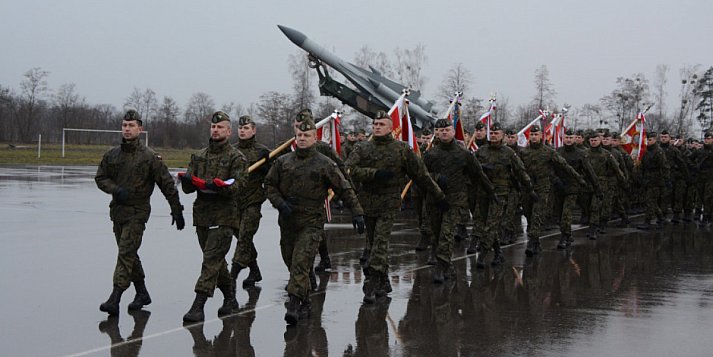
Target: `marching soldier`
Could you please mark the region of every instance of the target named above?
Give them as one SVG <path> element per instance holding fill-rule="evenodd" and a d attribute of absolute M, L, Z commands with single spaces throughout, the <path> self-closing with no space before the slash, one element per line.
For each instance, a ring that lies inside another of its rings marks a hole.
<path fill-rule="evenodd" d="M 413 185 L 411 192 L 414 203 L 414 209 L 416 210 L 418 221 L 420 234 L 420 238 L 415 249 L 418 251 L 425 251 L 432 243 L 433 232 L 431 230 L 429 218 L 426 211 L 426 206 L 425 195 L 417 185 Z M 421 131 L 421 142 L 419 145 L 419 150 L 421 153 L 425 153 L 433 139 L 434 134 L 430 129 L 426 128 Z"/>
<path fill-rule="evenodd" d="M 366 277 L 363 287 L 364 302 L 374 303 L 376 295 L 382 296 L 392 292 L 388 276 L 388 260 L 389 240 L 394 219 L 401 206 L 401 192 L 406 183 L 405 178 L 407 174 L 422 189 L 433 196 L 440 210 L 447 211 L 448 205 L 444 194 L 428 174 L 423 163 L 406 143 L 395 140 L 392 133 L 392 120 L 384 111 L 378 111 L 373 121 L 373 140 L 360 142 L 355 148 L 345 164 L 349 169 L 353 180 L 362 183 L 357 196 L 365 212 L 367 239 L 367 249 L 370 255 L 366 261 L 364 270 Z"/>
<path fill-rule="evenodd" d="M 470 244 L 467 250 L 467 254 L 472 254 L 479 250 L 479 245 L 478 243 L 485 234 L 485 228 L 487 213 L 487 198 L 477 196 L 477 190 L 474 186 L 469 186 L 469 204 L 473 222 L 473 226 Z M 475 124 L 473 136 L 475 145 L 479 148 L 488 144 L 487 129 L 483 122 L 479 121 Z"/>
<path fill-rule="evenodd" d="M 713 220 L 713 133 L 707 131 L 704 135 L 704 144 L 695 156 L 695 161 L 699 171 L 698 176 L 698 191 L 699 199 L 702 203 L 703 212 L 703 216 L 700 223 L 701 227 L 707 227 Z"/>
<path fill-rule="evenodd" d="M 667 209 L 671 207 L 673 214 L 671 221 L 674 225 L 680 223 L 681 215 L 684 204 L 686 189 L 686 181 L 689 175 L 688 166 L 684 159 L 683 155 L 680 150 L 671 144 L 671 136 L 667 130 L 662 130 L 659 136 L 661 142 L 659 144 L 665 155 L 670 167 L 670 174 L 671 182 L 667 184 L 664 196 L 664 207 Z"/>
<path fill-rule="evenodd" d="M 298 319 L 308 317 L 311 305 L 309 294 L 311 285 L 309 274 L 319 243 L 323 238 L 326 214 L 323 206 L 330 187 L 341 197 L 352 211 L 354 226 L 360 234 L 364 232 L 364 213 L 350 184 L 342 174 L 334 161 L 316 151 L 316 125 L 310 117 L 304 117 L 299 123 L 295 131 L 296 139 L 296 150 L 277 159 L 266 176 L 265 181 L 268 199 L 279 210 L 280 242 L 282 257 L 290 273 L 287 289 L 289 300 L 286 305 L 287 311 L 285 315 L 286 322 L 291 325 L 297 323 Z"/>
<path fill-rule="evenodd" d="M 614 192 L 612 194 L 612 207 L 607 207 L 604 216 L 607 222 L 612 219 L 612 211 L 616 211 L 621 219 L 623 225 L 626 225 L 630 223 L 627 213 L 624 207 L 624 203 L 622 199 L 623 194 L 626 190 L 627 185 L 629 178 L 626 161 L 622 152 L 612 146 L 614 133 L 608 131 L 603 133 L 602 140 L 602 147 L 606 150 L 610 152 L 617 162 L 621 171 L 624 176 L 624 181 L 620 183 L 615 176 L 609 176 L 608 179 L 609 180 L 608 185 Z M 607 224 L 604 224 L 600 229 L 605 229 Z"/>
<path fill-rule="evenodd" d="M 184 229 L 183 207 L 180 203 L 175 184 L 166 166 L 154 151 L 142 144 L 139 136 L 143 129 L 142 122 L 139 113 L 134 110 L 130 110 L 125 113 L 122 123 L 122 144 L 105 153 L 97 170 L 95 181 L 99 189 L 113 196 L 110 205 L 110 217 L 113 223 L 113 229 L 118 249 L 118 255 L 113 277 L 113 290 L 108 300 L 100 305 L 100 310 L 112 315 L 118 315 L 120 299 L 123 292 L 133 283 L 136 290 L 136 296 L 128 306 L 129 310 L 137 310 L 152 302 L 145 285 L 145 276 L 138 253 L 146 223 L 150 215 L 150 198 L 156 184 L 168 202 L 171 209 L 172 223 L 180 230 Z"/>
<path fill-rule="evenodd" d="M 233 281 L 227 267 L 225 257 L 230 248 L 232 238 L 240 229 L 238 206 L 239 195 L 245 184 L 247 173 L 247 160 L 244 155 L 234 148 L 228 142 L 232 132 L 230 118 L 226 113 L 219 111 L 213 114 L 211 120 L 209 146 L 192 155 L 186 173 L 181 176 L 182 188 L 185 194 L 198 193 L 193 206 L 193 224 L 196 228 L 199 244 L 203 254 L 201 273 L 195 286 L 196 296 L 190 310 L 182 317 L 185 322 L 204 321 L 204 306 L 208 298 L 212 297 L 216 286 L 224 295 L 223 305 L 218 310 L 219 317 L 230 314 L 239 308 L 235 295 Z"/>
<path fill-rule="evenodd" d="M 521 211 L 522 203 L 522 193 L 520 192 L 520 188 L 516 180 L 512 186 L 512 190 L 508 197 L 507 207 L 505 212 L 504 227 L 505 235 L 503 243 L 506 244 L 512 244 L 516 242 L 516 235 L 520 235 L 522 232 L 522 215 Z M 508 128 L 505 133 L 508 147 L 510 147 L 521 159 L 521 148 L 518 144 L 518 139 L 516 130 L 513 128 Z"/>
<path fill-rule="evenodd" d="M 664 152 L 658 145 L 656 132 L 652 131 L 646 133 L 647 139 L 647 149 L 641 161 L 641 168 L 642 182 L 644 186 L 644 191 L 646 207 L 646 212 L 643 224 L 636 226 L 640 229 L 647 230 L 651 228 L 651 220 L 657 217 L 657 228 L 661 228 L 664 223 L 665 217 L 661 208 L 662 199 L 667 185 L 670 186 L 670 179 L 669 164 Z"/>
<path fill-rule="evenodd" d="M 592 132 L 588 134 L 590 163 L 593 168 L 602 191 L 602 196 L 597 192 L 594 196 L 590 197 L 590 215 L 589 222 L 590 226 L 588 234 L 589 239 L 594 240 L 598 238 L 599 231 L 599 227 L 606 222 L 607 218 L 603 216 L 604 211 L 603 206 L 611 205 L 612 193 L 607 192 L 613 189 L 608 186 L 608 177 L 614 175 L 622 184 L 625 180 L 624 176 L 618 164 L 610 152 L 602 148 L 601 143 L 601 137 Z"/>

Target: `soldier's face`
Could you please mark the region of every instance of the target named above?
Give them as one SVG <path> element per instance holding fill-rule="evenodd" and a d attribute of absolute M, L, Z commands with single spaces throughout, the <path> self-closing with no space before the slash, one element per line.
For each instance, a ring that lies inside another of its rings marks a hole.
<path fill-rule="evenodd" d="M 507 135 L 508 144 L 511 145 L 516 145 L 518 140 L 518 139 L 517 135 L 513 135 L 515 134 L 511 135 Z M 492 133 L 491 134 L 492 136 Z"/>
<path fill-rule="evenodd" d="M 245 140 L 252 138 L 256 133 L 256 127 L 251 124 L 247 124 L 249 125 L 243 125 L 238 128 L 238 135 L 240 139 Z"/>
<path fill-rule="evenodd" d="M 491 131 L 490 140 L 491 143 L 495 143 L 496 144 L 501 142 L 503 138 L 503 131 L 501 130 L 494 130 L 496 131 Z"/>
<path fill-rule="evenodd" d="M 139 125 L 137 121 L 122 121 L 122 137 L 127 140 L 133 140 L 137 138 L 142 131 L 142 126 Z"/>
<path fill-rule="evenodd" d="M 647 137 L 647 145 L 652 145 L 656 143 L 657 142 L 657 138 L 655 137 Z"/>
<path fill-rule="evenodd" d="M 356 137 L 353 133 L 349 133 L 348 135 L 347 133 L 347 140 L 351 142 L 352 142 L 356 141 Z"/>
<path fill-rule="evenodd" d="M 583 144 L 584 143 L 584 139 L 583 136 L 579 135 L 576 135 L 575 138 L 575 143 L 579 145 L 579 144 Z"/>
<path fill-rule="evenodd" d="M 421 137 L 424 143 L 427 143 L 431 141 L 433 137 L 433 135 L 431 134 L 427 135 L 422 135 Z"/>
<path fill-rule="evenodd" d="M 705 137 L 704 139 L 704 143 L 705 145 L 709 145 L 713 144 L 713 137 Z"/>
<path fill-rule="evenodd" d="M 439 140 L 445 143 L 450 143 L 453 139 L 455 135 L 455 131 L 453 127 L 449 125 L 449 126 L 442 128 L 437 128 L 435 129 L 437 137 L 439 138 Z"/>
<path fill-rule="evenodd" d="M 575 136 L 573 135 L 565 135 L 563 141 L 564 145 L 569 146 L 573 145 L 575 142 Z"/>
<path fill-rule="evenodd" d="M 589 143 L 591 147 L 598 147 L 601 143 L 601 138 L 598 136 L 594 136 L 589 139 Z"/>
<path fill-rule="evenodd" d="M 611 141 L 611 146 L 614 147 L 619 147 L 620 143 L 621 145 L 620 139 L 616 139 L 612 138 Z"/>
<path fill-rule="evenodd" d="M 602 140 L 602 145 L 606 146 L 610 146 L 611 144 L 611 138 L 609 137 L 603 137 Z"/>
<path fill-rule="evenodd" d="M 666 144 L 670 143 L 670 139 L 671 139 L 669 134 L 662 134 L 660 135 L 660 139 L 662 143 L 662 144 Z"/>
<path fill-rule="evenodd" d="M 222 121 L 217 123 L 211 123 L 210 134 L 211 132 L 211 139 L 215 141 L 221 142 L 228 139 L 232 135 L 231 127 L 228 121 Z"/>
<path fill-rule="evenodd" d="M 374 120 L 372 125 L 373 127 L 373 136 L 384 136 L 392 133 L 392 122 L 390 118 L 386 118 L 384 119 L 378 119 Z"/>
<path fill-rule="evenodd" d="M 315 144 L 316 140 L 316 130 L 302 131 L 296 128 L 295 136 L 296 140 L 295 141 L 297 147 L 301 149 L 308 148 Z"/>
<path fill-rule="evenodd" d="M 366 134 L 362 133 L 358 133 L 356 137 L 357 141 L 364 141 L 366 138 Z"/>
<path fill-rule="evenodd" d="M 542 133 L 540 132 L 531 132 L 530 135 L 529 139 L 530 143 L 537 143 L 542 141 Z"/>
<path fill-rule="evenodd" d="M 484 128 L 480 128 L 482 129 L 475 129 L 474 134 L 474 135 L 477 140 L 481 140 L 485 138 L 487 135 L 486 129 Z M 492 131 L 491 134 L 492 136 Z M 502 140 L 502 137 L 501 138 Z"/>

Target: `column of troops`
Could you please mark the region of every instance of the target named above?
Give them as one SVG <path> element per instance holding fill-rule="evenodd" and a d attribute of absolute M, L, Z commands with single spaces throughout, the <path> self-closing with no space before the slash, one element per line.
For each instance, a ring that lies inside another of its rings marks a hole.
<path fill-rule="evenodd" d="M 294 120 L 295 143 L 292 150 L 276 153 L 255 141 L 256 125 L 249 115 L 237 120 L 238 143 L 230 145 L 233 124 L 228 114 L 218 111 L 211 116 L 209 146 L 193 154 L 186 172 L 178 174 L 183 192 L 196 195 L 193 207 L 193 220 L 203 257 L 193 304 L 182 319 L 189 323 L 204 320 L 204 305 L 217 288 L 224 297 L 217 315 L 224 316 L 237 312 L 236 283 L 241 270 L 249 270 L 242 284 L 245 289 L 262 280 L 253 239 L 259 227 L 262 203 L 267 199 L 279 212 L 281 258 L 289 272 L 285 320 L 290 325 L 310 316 L 310 291 L 316 287 L 315 271 L 331 270 L 324 225 L 326 221 L 324 204 L 329 194 L 351 210 L 354 229 L 366 237 L 360 261 L 364 271 L 363 303 L 372 303 L 392 291 L 389 276 L 389 239 L 395 219 L 404 206 L 402 192 L 408 181 L 415 183 L 407 199 L 416 210 L 421 236 L 414 249 L 428 252 L 436 285 L 456 277 L 451 261 L 457 241 L 469 240 L 467 254 L 477 254 L 476 268 L 505 263 L 501 247 L 514 243 L 523 232 L 522 215 L 527 221 L 525 254 L 528 258 L 540 253 L 543 230 L 558 227 L 561 234 L 556 249 L 568 249 L 572 243 L 573 212 L 579 211 L 579 224 L 588 225 L 587 238 L 594 240 L 607 231 L 611 222 L 630 224 L 629 215 L 644 212 L 644 222 L 636 227 L 643 230 L 696 221 L 699 227 L 706 228 L 713 218 L 713 133 L 705 132 L 703 141 L 673 137 L 667 131 L 647 133 L 647 149 L 639 164 L 622 148 L 619 134 L 605 130 L 566 130 L 562 147 L 555 149 L 543 143 L 541 128 L 533 127 L 526 147 L 518 146 L 516 131 L 494 123 L 489 129 L 478 122 L 472 138 L 478 149 L 472 152 L 456 139 L 453 123 L 447 119 L 436 120 L 433 130 L 424 129 L 419 140 L 421 156 L 394 136 L 391 117 L 379 111 L 373 119 L 371 137 L 367 139 L 365 131 L 348 133 L 341 155 L 317 138 L 316 125 L 309 109 L 299 112 Z M 150 210 L 149 200 L 156 184 L 170 205 L 173 224 L 181 231 L 185 225 L 176 185 L 159 155 L 139 142 L 142 123 L 139 113 L 130 109 L 122 120 L 122 145 L 106 152 L 95 175 L 98 188 L 111 195 L 110 213 L 118 249 L 112 293 L 100 310 L 117 316 L 122 293 L 133 283 L 137 294 L 127 309 L 137 310 L 151 303 L 138 251 Z M 226 258 L 234 238 L 238 242 L 229 267 Z M 313 265 L 319 252 L 319 265 Z"/>

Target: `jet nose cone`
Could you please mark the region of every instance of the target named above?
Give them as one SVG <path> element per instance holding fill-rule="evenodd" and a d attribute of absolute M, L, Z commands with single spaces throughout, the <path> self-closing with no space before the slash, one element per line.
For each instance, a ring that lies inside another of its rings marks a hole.
<path fill-rule="evenodd" d="M 278 28 L 295 44 L 301 48 L 303 44 L 307 38 L 304 34 L 294 29 L 285 26 L 279 25 L 278 24 Z"/>

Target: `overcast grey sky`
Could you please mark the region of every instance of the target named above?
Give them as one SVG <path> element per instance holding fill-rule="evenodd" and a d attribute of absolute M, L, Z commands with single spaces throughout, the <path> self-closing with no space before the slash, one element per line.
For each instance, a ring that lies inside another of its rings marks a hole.
<path fill-rule="evenodd" d="M 76 83 L 78 92 L 92 104 L 110 103 L 120 108 L 134 87 L 153 89 L 159 97 L 170 96 L 183 106 L 193 93 L 201 91 L 211 95 L 218 106 L 232 101 L 247 105 L 269 90 L 291 92 L 291 78 L 287 68 L 287 56 L 299 50 L 276 28 L 278 23 L 297 29 L 349 62 L 362 45 L 391 54 L 393 47 L 411 48 L 422 42 L 427 52 L 425 97 L 432 99 L 447 70 L 460 61 L 475 75 L 471 96 L 484 98 L 494 91 L 508 97 L 512 106 L 528 102 L 534 94 L 533 75 L 539 65 L 547 65 L 558 103 L 594 103 L 615 88 L 615 78 L 641 72 L 651 81 L 657 64 L 669 64 L 669 112 L 677 107 L 680 83 L 678 70 L 684 65 L 700 64 L 707 68 L 713 64 L 713 0 L 650 1 L 637 0 L 467 1 L 236 1 L 136 0 L 122 1 L 72 0 L 0 0 L 0 32 L 3 36 L 0 60 L 0 85 L 17 89 L 25 71 L 38 66 L 50 72 L 49 85 L 53 90 L 66 83 Z"/>

